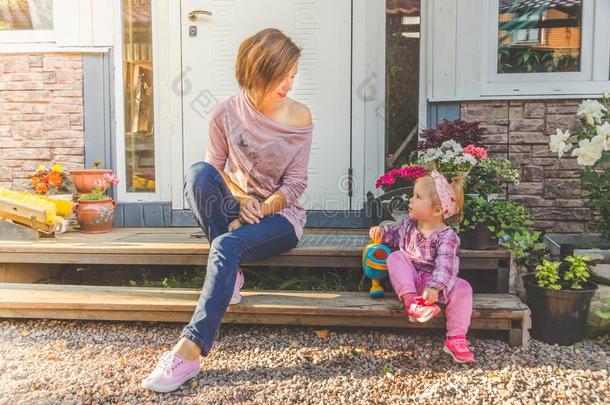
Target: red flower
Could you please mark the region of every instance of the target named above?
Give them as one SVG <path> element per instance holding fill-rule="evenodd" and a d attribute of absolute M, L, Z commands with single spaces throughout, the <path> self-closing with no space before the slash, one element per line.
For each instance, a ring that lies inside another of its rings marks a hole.
<path fill-rule="evenodd" d="M 471 144 L 463 148 L 463 152 L 470 155 L 474 157 L 478 160 L 487 158 L 487 150 L 481 147 L 477 147 Z"/>

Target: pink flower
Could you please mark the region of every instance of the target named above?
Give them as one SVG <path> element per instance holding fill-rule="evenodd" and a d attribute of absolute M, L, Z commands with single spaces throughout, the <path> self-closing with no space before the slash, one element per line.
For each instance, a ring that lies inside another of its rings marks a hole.
<path fill-rule="evenodd" d="M 481 147 L 477 147 L 471 144 L 463 148 L 463 152 L 470 155 L 474 157 L 478 160 L 487 158 L 487 150 Z"/>
<path fill-rule="evenodd" d="M 377 189 L 383 186 L 389 186 L 395 184 L 397 178 L 403 178 L 409 180 L 414 180 L 428 173 L 423 167 L 412 165 L 414 166 L 406 166 L 399 168 L 390 170 L 381 176 L 377 179 L 375 185 Z"/>

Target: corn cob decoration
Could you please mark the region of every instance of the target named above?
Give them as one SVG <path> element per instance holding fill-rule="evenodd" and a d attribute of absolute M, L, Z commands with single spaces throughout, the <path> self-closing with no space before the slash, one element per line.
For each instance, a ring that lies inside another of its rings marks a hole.
<path fill-rule="evenodd" d="M 71 202 L 68 201 L 52 200 L 33 194 L 13 191 L 0 187 L 0 200 L 5 203 L 13 202 L 22 206 L 45 211 L 45 223 L 49 225 L 59 224 L 64 220 L 63 216 L 58 215 L 58 204 L 60 213 L 69 215 L 71 211 Z M 65 203 L 70 203 L 70 209 L 68 212 L 68 208 Z M 2 211 L 0 211 L 0 216 L 2 216 Z"/>

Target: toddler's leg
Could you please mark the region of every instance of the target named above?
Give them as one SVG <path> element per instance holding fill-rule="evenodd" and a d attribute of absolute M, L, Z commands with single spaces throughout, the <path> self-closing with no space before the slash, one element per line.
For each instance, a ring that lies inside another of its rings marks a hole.
<path fill-rule="evenodd" d="M 394 289 L 399 299 L 403 301 L 403 296 L 406 294 L 411 297 L 415 296 L 417 292 L 416 285 L 416 280 L 417 272 L 411 262 L 406 256 L 404 252 L 399 250 L 391 253 L 386 260 L 390 282 Z"/>
<path fill-rule="evenodd" d="M 473 293 L 472 288 L 466 280 L 458 278 L 453 288 L 447 298 L 447 305 L 445 310 L 447 333 L 447 337 L 462 336 L 466 336 L 470 323 L 472 314 L 473 298 Z"/>

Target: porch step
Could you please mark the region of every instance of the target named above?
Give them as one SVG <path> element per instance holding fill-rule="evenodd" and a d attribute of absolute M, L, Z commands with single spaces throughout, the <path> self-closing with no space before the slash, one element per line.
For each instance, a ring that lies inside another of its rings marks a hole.
<path fill-rule="evenodd" d="M 201 231 L 197 228 L 118 228 L 106 234 L 84 234 L 77 232 L 72 232 L 61 234 L 54 238 L 44 238 L 37 241 L 0 241 L 0 263 L 84 264 L 125 265 L 204 265 L 207 261 L 210 245 L 205 238 L 198 237 Z M 355 269 L 361 267 L 362 248 L 369 243 L 368 229 L 331 229 L 307 228 L 297 247 L 274 257 L 254 263 L 241 263 L 247 265 L 341 268 Z M 508 292 L 511 275 L 511 253 L 503 249 L 480 251 L 461 249 L 458 253 L 461 259 L 461 269 L 472 269 L 497 272 L 497 292 Z"/>
<path fill-rule="evenodd" d="M 190 289 L 176 289 L 61 285 L 0 283 L 0 318 L 42 318 L 96 320 L 188 322 L 196 306 L 200 290 Z M 241 304 L 229 307 L 223 321 L 225 323 L 331 326 L 411 328 L 444 328 L 444 321 L 441 317 L 424 324 L 408 322 L 401 304 L 393 294 L 380 299 L 373 299 L 365 292 L 250 291 L 243 291 Z M 521 346 L 527 344 L 530 315 L 529 309 L 516 296 L 508 294 L 475 294 L 471 330 L 506 330 L 510 345 Z"/>

